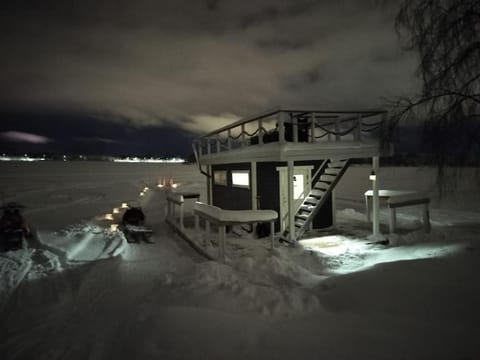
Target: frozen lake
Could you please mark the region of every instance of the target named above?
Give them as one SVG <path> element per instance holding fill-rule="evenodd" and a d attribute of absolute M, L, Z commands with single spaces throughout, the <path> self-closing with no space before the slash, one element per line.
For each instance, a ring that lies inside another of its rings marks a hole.
<path fill-rule="evenodd" d="M 480 359 L 480 285 L 477 279 L 480 274 L 479 214 L 476 169 L 467 169 L 455 190 L 440 200 L 437 195 L 433 169 L 401 168 L 382 168 L 379 177 L 383 188 L 421 190 L 432 196 L 432 233 L 425 235 L 418 223 L 418 216 L 412 208 L 399 211 L 398 218 L 402 231 L 390 246 L 371 245 L 368 236 L 371 225 L 365 222 L 363 194 L 370 187 L 368 166 L 352 166 L 338 185 L 336 195 L 339 200 L 337 232 L 315 235 L 303 245 L 292 248 L 278 246 L 272 253 L 257 238 L 229 237 L 227 264 L 202 259 L 165 225 L 165 191 L 154 187 L 161 179 L 172 177 L 180 190 L 199 191 L 205 201 L 205 179 L 195 165 L 163 164 L 129 164 L 101 162 L 44 162 L 40 163 L 0 163 L 0 188 L 5 201 L 15 200 L 27 206 L 25 214 L 44 245 L 21 252 L 7 252 L 0 257 L 0 306 L 0 359 L 186 359 L 292 359 Z M 118 233 L 110 233 L 105 215 L 124 202 L 141 204 L 154 231 L 154 244 L 125 244 Z M 387 213 L 380 216 L 384 225 Z"/>

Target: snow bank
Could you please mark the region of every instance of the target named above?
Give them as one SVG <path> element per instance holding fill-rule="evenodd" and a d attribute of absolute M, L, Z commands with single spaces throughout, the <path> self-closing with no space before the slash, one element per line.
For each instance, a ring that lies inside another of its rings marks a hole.
<path fill-rule="evenodd" d="M 58 250 L 64 254 L 67 260 L 72 261 L 84 262 L 110 258 L 120 255 L 125 250 L 126 244 L 126 239 L 120 231 L 112 231 L 108 228 L 92 223 L 87 222 L 82 224 L 75 224 L 68 227 L 61 231 L 52 234 L 40 233 L 42 243 Z"/>
<path fill-rule="evenodd" d="M 32 266 L 31 251 L 29 250 L 21 249 L 23 250 L 11 251 L 0 253 L 0 311 L 2 310 L 8 299 L 11 294 L 27 274 Z"/>

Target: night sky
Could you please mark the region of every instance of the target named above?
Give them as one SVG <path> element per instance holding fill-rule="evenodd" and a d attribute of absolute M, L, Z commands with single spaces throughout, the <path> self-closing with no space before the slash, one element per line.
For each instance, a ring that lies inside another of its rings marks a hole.
<path fill-rule="evenodd" d="M 401 50 L 393 25 L 397 2 L 373 0 L 283 0 L 236 1 L 232 0 L 135 0 L 16 0 L 0 4 L 0 152 L 38 152 L 88 154 L 158 156 L 189 155 L 191 138 L 244 116 L 282 105 L 327 108 L 369 108 L 382 106 L 382 98 L 410 94 L 420 88 L 414 77 L 415 56 Z"/>

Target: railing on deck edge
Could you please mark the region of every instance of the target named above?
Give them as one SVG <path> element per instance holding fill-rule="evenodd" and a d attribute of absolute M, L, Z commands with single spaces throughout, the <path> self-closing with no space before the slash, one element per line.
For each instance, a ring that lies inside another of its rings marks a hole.
<path fill-rule="evenodd" d="M 195 150 L 201 156 L 253 145 L 262 145 L 266 143 L 276 142 L 281 144 L 303 142 L 313 143 L 321 141 L 328 142 L 338 142 L 344 140 L 348 136 L 351 140 L 361 142 L 372 138 L 372 134 L 379 130 L 386 121 L 387 112 L 382 110 L 341 111 L 298 110 L 274 110 L 240 120 L 203 136 L 194 141 Z M 367 118 L 376 118 L 370 121 L 366 121 Z"/>

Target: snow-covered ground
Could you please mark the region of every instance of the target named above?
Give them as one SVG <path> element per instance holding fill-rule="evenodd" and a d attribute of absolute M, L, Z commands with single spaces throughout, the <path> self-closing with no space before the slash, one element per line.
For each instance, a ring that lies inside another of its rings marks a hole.
<path fill-rule="evenodd" d="M 433 169 L 383 168 L 379 176 L 383 188 L 426 191 L 432 198 L 432 233 L 424 234 L 416 208 L 399 209 L 397 235 L 388 237 L 389 245 L 374 244 L 370 237 L 371 225 L 365 221 L 363 192 L 369 188 L 368 167 L 352 166 L 340 182 L 336 195 L 339 202 L 337 230 L 311 233 L 297 248 L 278 246 L 272 253 L 268 240 L 255 239 L 239 227 L 227 238 L 226 263 L 206 261 L 165 225 L 165 191 L 155 186 L 161 179 L 173 177 L 178 190 L 199 192 L 205 201 L 204 179 L 195 166 L 183 165 L 42 162 L 0 164 L 0 187 L 5 201 L 15 200 L 27 206 L 25 214 L 36 233 L 27 250 L 0 254 L 0 359 L 261 359 L 480 359 L 480 238 L 479 193 L 472 168 L 461 178 L 456 191 L 439 200 L 436 196 Z M 121 217 L 122 203 L 139 204 L 145 210 L 155 243 L 128 244 L 122 235 L 110 227 Z M 218 250 L 216 238 L 202 239 L 202 244 L 214 255 Z M 387 232 L 387 212 L 381 211 L 382 231 Z"/>

